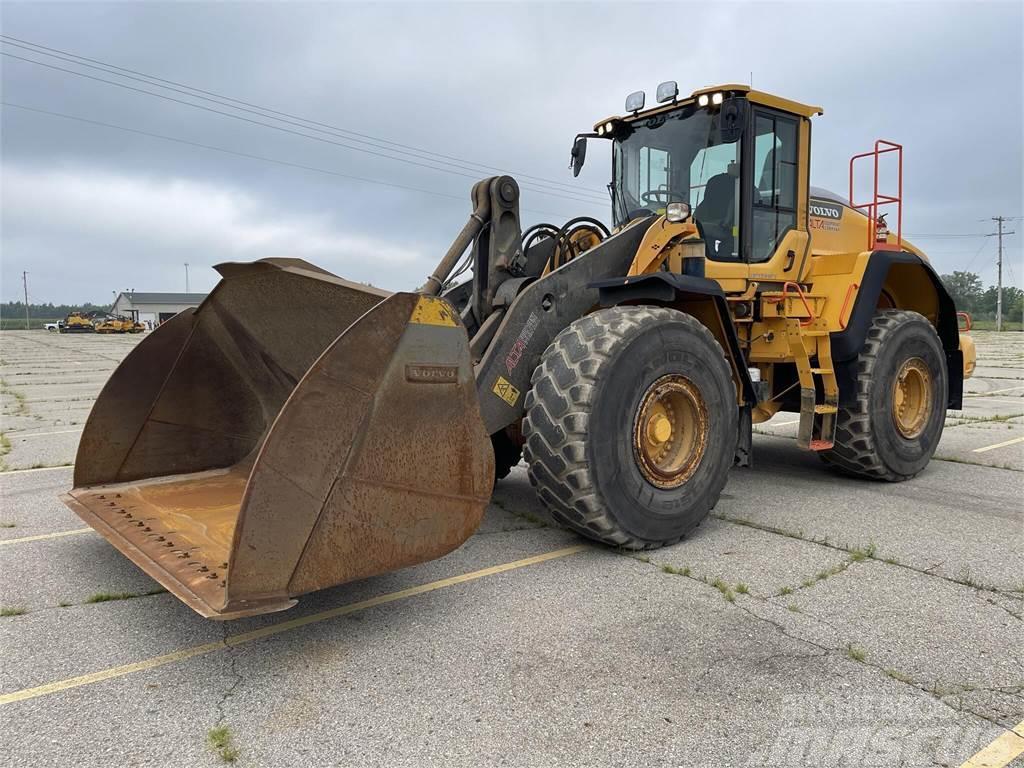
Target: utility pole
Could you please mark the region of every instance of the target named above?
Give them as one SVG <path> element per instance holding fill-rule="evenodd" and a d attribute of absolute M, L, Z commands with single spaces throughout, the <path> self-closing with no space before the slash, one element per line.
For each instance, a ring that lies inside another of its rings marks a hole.
<path fill-rule="evenodd" d="M 188 270 L 189 264 L 184 262 L 185 274 L 185 294 L 189 293 L 189 279 Z"/>
<path fill-rule="evenodd" d="M 1004 232 L 1003 225 L 1006 219 L 1002 216 L 992 217 L 992 220 L 997 222 L 998 251 L 997 262 L 997 296 L 996 319 L 996 332 L 1002 331 L 1002 273 L 1003 251 L 1003 236 L 1016 233 L 1014 231 Z"/>
<path fill-rule="evenodd" d="M 27 271 L 23 271 L 23 280 L 24 298 L 25 308 L 26 330 L 30 330 L 30 320 L 28 300 L 27 281 Z"/>

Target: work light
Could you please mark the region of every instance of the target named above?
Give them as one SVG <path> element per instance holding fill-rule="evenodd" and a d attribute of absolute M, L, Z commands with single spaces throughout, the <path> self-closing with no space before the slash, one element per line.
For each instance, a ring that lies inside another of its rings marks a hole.
<path fill-rule="evenodd" d="M 645 100 L 645 91 L 636 91 L 627 96 L 625 104 L 625 111 L 630 112 L 637 112 L 644 108 Z"/>
<path fill-rule="evenodd" d="M 656 102 L 661 103 L 668 101 L 674 101 L 678 94 L 678 86 L 676 81 L 667 81 L 658 85 L 656 93 Z"/>

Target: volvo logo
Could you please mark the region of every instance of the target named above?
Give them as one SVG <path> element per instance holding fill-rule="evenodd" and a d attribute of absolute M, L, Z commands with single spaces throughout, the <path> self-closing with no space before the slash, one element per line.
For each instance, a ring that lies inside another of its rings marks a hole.
<path fill-rule="evenodd" d="M 835 204 L 819 201 L 811 200 L 810 205 L 810 215 L 813 216 L 838 220 L 842 218 L 842 206 Z"/>
<path fill-rule="evenodd" d="M 407 364 L 405 368 L 406 380 L 410 382 L 447 384 L 458 382 L 458 366 L 426 364 Z"/>

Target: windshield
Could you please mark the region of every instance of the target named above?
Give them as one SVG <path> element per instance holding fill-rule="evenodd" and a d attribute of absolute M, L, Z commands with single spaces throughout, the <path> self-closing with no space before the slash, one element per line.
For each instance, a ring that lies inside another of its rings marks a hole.
<path fill-rule="evenodd" d="M 718 114 L 688 106 L 623 127 L 613 146 L 613 216 L 616 226 L 648 212 L 663 214 L 668 202 L 688 202 L 707 247 L 709 258 L 738 258 L 739 240 L 739 142 L 720 142 L 718 126 Z"/>

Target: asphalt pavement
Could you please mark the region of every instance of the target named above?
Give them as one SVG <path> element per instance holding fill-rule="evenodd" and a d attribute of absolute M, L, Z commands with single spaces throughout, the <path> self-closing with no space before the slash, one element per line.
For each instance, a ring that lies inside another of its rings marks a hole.
<path fill-rule="evenodd" d="M 69 488 L 77 444 L 91 401 L 138 337 L 61 336 L 39 332 L 0 333 L 4 453 L 0 462 L 0 657 L 0 751 L 4 765 L 175 765 L 370 766 L 693 766 L 960 765 L 984 749 L 976 765 L 1007 766 L 1024 734 L 1024 334 L 975 333 L 981 362 L 961 412 L 950 413 L 936 459 L 918 478 L 896 485 L 843 478 L 797 447 L 793 413 L 756 427 L 754 469 L 733 471 L 717 508 L 693 536 L 675 546 L 640 555 L 597 546 L 555 526 L 534 497 L 522 466 L 498 484 L 481 529 L 457 551 L 435 562 L 305 596 L 288 612 L 225 623 L 204 620 L 168 594 L 68 511 L 56 497 Z"/>

